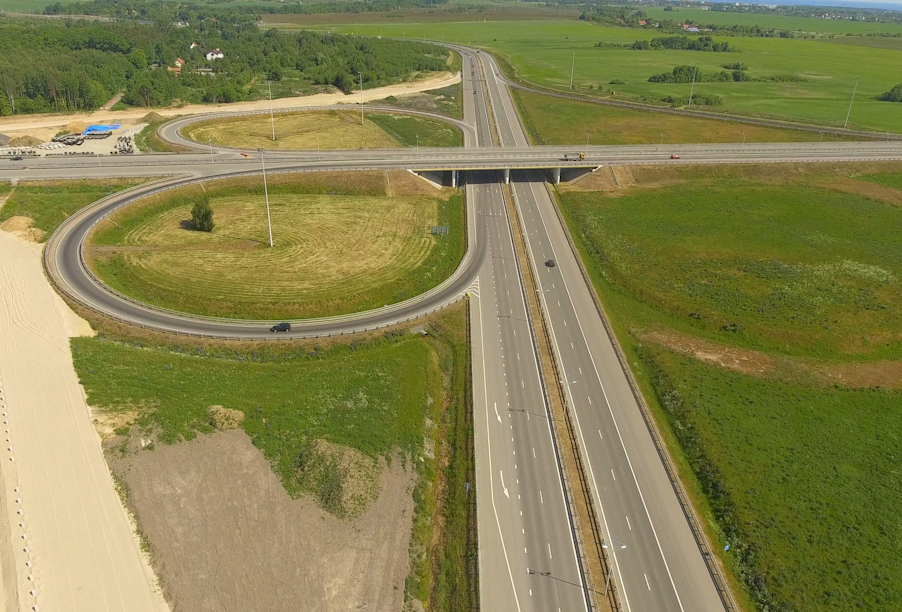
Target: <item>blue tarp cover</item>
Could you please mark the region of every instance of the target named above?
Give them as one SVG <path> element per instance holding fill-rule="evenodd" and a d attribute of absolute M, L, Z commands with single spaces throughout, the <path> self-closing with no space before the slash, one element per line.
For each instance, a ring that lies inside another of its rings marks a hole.
<path fill-rule="evenodd" d="M 106 132 L 115 130 L 120 128 L 122 124 L 113 124 L 109 125 L 90 125 L 84 130 L 83 135 L 87 135 L 94 132 Z"/>

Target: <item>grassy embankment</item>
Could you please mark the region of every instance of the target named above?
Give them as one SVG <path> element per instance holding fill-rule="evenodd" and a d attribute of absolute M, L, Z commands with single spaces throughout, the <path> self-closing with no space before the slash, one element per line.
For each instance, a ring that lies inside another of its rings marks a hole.
<path fill-rule="evenodd" d="M 709 143 L 799 142 L 849 140 L 854 138 L 827 133 L 775 128 L 718 120 L 704 119 L 628 109 L 563 99 L 533 93 L 514 90 L 513 95 L 519 111 L 531 139 L 536 144 L 561 145 L 565 144 L 580 145 L 586 142 L 587 136 L 591 145 L 663 144 L 664 148 L 672 144 Z"/>
<path fill-rule="evenodd" d="M 14 216 L 27 217 L 33 221 L 32 227 L 44 232 L 39 241 L 45 241 L 67 217 L 89 204 L 108 195 L 145 182 L 150 179 L 97 179 L 99 180 L 47 181 L 21 183 L 15 187 L 0 211 L 0 223 Z M 10 185 L 5 184 L 8 191 Z"/>
<path fill-rule="evenodd" d="M 734 579 L 746 587 L 742 598 L 769 609 L 829 612 L 853 608 L 890 612 L 902 598 L 902 547 L 897 516 L 902 497 L 898 432 L 902 430 L 902 366 L 902 262 L 897 245 L 902 229 L 902 192 L 874 184 L 900 186 L 899 174 L 875 174 L 877 167 L 756 166 L 721 168 L 634 168 L 634 186 L 609 193 L 563 190 L 558 198 L 575 240 L 639 382 L 702 514 L 716 551 L 730 543 L 730 553 L 718 553 Z"/>
<path fill-rule="evenodd" d="M 876 96 L 899 84 L 899 75 L 885 68 L 902 62 L 902 50 L 833 44 L 819 40 L 730 37 L 718 38 L 741 50 L 736 53 L 711 53 L 667 50 L 649 51 L 596 47 L 596 42 L 621 45 L 662 35 L 655 31 L 595 26 L 582 21 L 536 21 L 400 24 L 321 25 L 316 28 L 372 35 L 423 37 L 484 47 L 507 57 L 523 78 L 536 83 L 565 90 L 569 88 L 571 64 L 575 55 L 574 89 L 583 93 L 616 90 L 616 98 L 659 100 L 665 96 L 688 97 L 691 84 L 648 83 L 648 77 L 672 70 L 676 65 L 695 65 L 704 73 L 723 71 L 722 65 L 738 62 L 746 64 L 750 78 L 789 75 L 805 80 L 794 82 L 744 82 L 696 83 L 694 93 L 723 96 L 723 106 L 704 108 L 744 115 L 771 117 L 840 127 L 845 118 L 856 77 L 861 77 L 849 127 L 885 131 L 902 132 L 902 104 L 877 101 Z"/>
<path fill-rule="evenodd" d="M 463 193 L 450 189 L 438 191 L 406 172 L 363 172 L 355 173 L 302 173 L 270 177 L 269 190 L 274 246 L 270 248 L 262 184 L 258 178 L 217 181 L 206 186 L 217 226 L 209 233 L 195 231 L 190 222 L 192 205 L 202 197 L 201 187 L 193 186 L 151 197 L 113 214 L 111 223 L 100 225 L 90 238 L 89 264 L 109 286 L 142 301 L 186 312 L 205 315 L 255 319 L 292 319 L 334 315 L 377 308 L 415 296 L 441 283 L 457 268 L 465 248 L 465 210 Z M 429 229 L 436 224 L 450 227 L 448 236 L 432 236 Z"/>
<path fill-rule="evenodd" d="M 253 149 L 264 147 L 268 149 L 333 149 L 390 148 L 402 146 L 415 146 L 418 134 L 421 146 L 459 146 L 462 140 L 459 129 L 449 124 L 427 118 L 383 113 L 367 113 L 361 126 L 359 112 L 334 110 L 275 114 L 273 121 L 277 140 L 272 141 L 272 128 L 269 115 L 263 114 L 207 120 L 190 124 L 182 129 L 183 136 L 199 143 Z"/>
<path fill-rule="evenodd" d="M 187 151 L 184 147 L 178 146 L 165 141 L 158 136 L 156 131 L 163 124 L 176 118 L 172 117 L 166 118 L 156 115 L 156 117 L 145 126 L 139 133 L 135 135 L 134 142 L 138 150 L 143 153 L 153 152 L 172 153 L 177 153 Z"/>
<path fill-rule="evenodd" d="M 475 553 L 475 497 L 465 495 L 465 483 L 473 480 L 466 304 L 461 303 L 423 321 L 428 336 L 398 331 L 319 341 L 282 343 L 177 342 L 102 321 L 97 337 L 72 339 L 73 360 L 90 405 L 108 420 L 120 422 L 120 442 L 110 452 L 153 452 L 153 445 L 133 451 L 127 439 L 135 434 L 166 445 L 214 431 L 207 406 L 218 405 L 245 414 L 241 426 L 268 460 L 292 497 L 310 495 L 325 509 L 340 517 L 353 517 L 365 506 L 373 491 L 359 491 L 378 482 L 374 474 L 383 460 L 411 462 L 417 472 L 414 525 L 410 543 L 411 571 L 407 584 L 408 595 L 427 602 L 429 609 L 453 611 L 471 608 L 468 598 L 475 590 L 468 564 Z M 336 450 L 349 452 L 354 462 L 336 461 Z"/>

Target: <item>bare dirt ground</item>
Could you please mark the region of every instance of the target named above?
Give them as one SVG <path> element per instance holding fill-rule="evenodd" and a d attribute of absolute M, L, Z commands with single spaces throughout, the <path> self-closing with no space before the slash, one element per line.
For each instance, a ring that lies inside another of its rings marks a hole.
<path fill-rule="evenodd" d="M 808 382 L 823 385 L 838 385 L 850 388 L 881 388 L 891 390 L 902 389 L 902 361 L 891 361 L 887 360 L 857 363 L 830 362 L 768 355 L 757 351 L 722 345 L 672 330 L 655 330 L 641 334 L 641 339 L 646 342 L 663 347 L 724 369 L 762 378 L 796 382 L 801 378 Z"/>
<path fill-rule="evenodd" d="M 136 125 L 150 112 L 155 112 L 164 117 L 182 116 L 218 112 L 242 112 L 258 110 L 267 110 L 271 107 L 268 99 L 227 104 L 190 104 L 178 107 L 164 108 L 139 108 L 122 111 L 100 110 L 90 113 L 20 116 L 0 119 L 0 131 L 11 136 L 34 136 L 43 140 L 48 140 L 65 126 L 78 124 L 86 126 L 95 123 L 121 123 L 127 125 Z M 356 104 L 362 100 L 368 102 L 385 98 L 443 88 L 460 82 L 460 75 L 443 72 L 424 78 L 393 85 L 365 90 L 362 96 L 358 93 L 346 95 L 342 92 L 276 99 L 271 102 L 274 109 L 294 108 L 343 104 Z"/>
<path fill-rule="evenodd" d="M 141 552 L 124 509 L 118 497 L 72 364 L 68 337 L 89 331 L 86 324 L 75 316 L 47 283 L 41 265 L 41 246 L 25 242 L 6 232 L 0 232 L 0 410 L 5 443 L 0 452 L 0 495 L 0 570 L 3 582 L 2 595 L 4 610 L 59 610 L 93 612 L 161 612 L 168 609 L 149 566 Z"/>
<path fill-rule="evenodd" d="M 251 610 L 302 610 L 306 612 L 395 611 L 402 609 L 413 508 L 413 475 L 396 461 L 382 468 L 379 496 L 354 520 L 340 520 L 321 510 L 311 499 L 291 500 L 265 459 L 242 429 L 231 429 L 170 446 L 138 451 L 124 457 L 115 452 L 109 454 L 112 469 L 126 484 L 130 492 L 130 504 L 151 547 L 153 559 L 172 609 L 196 612 L 245 612 Z"/>

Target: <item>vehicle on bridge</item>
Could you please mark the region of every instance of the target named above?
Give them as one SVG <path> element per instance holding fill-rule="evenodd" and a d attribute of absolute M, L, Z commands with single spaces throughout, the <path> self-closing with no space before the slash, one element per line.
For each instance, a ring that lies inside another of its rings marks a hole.
<path fill-rule="evenodd" d="M 269 329 L 272 332 L 287 332 L 291 330 L 291 326 L 290 323 L 284 322 L 275 325 Z"/>
<path fill-rule="evenodd" d="M 563 160 L 564 161 L 577 161 L 585 159 L 585 153 L 576 153 L 574 154 L 565 154 Z"/>
<path fill-rule="evenodd" d="M 676 154 L 672 154 L 670 157 L 670 159 L 680 159 L 680 155 Z"/>

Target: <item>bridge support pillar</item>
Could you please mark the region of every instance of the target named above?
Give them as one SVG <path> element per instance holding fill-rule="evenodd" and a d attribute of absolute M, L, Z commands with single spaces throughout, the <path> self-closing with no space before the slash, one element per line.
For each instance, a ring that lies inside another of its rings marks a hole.
<path fill-rule="evenodd" d="M 556 185 L 560 184 L 561 176 L 561 168 L 556 168 L 552 170 L 553 184 Z"/>
<path fill-rule="evenodd" d="M 458 187 L 458 171 L 456 170 L 452 170 L 451 173 L 451 187 L 454 188 Z"/>
<path fill-rule="evenodd" d="M 510 180 L 510 169 L 504 169 L 503 172 L 504 184 L 509 184 Z"/>

